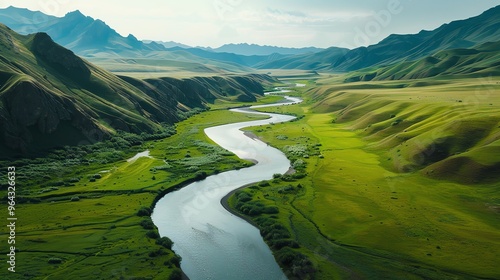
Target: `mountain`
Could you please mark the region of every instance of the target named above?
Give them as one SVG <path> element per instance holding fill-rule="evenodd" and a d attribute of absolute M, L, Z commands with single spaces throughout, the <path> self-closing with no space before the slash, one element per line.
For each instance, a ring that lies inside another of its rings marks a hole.
<path fill-rule="evenodd" d="M 283 58 L 287 56 L 275 53 L 270 55 L 243 55 L 227 52 L 219 52 L 209 51 L 197 48 L 183 48 L 177 47 L 175 48 L 167 49 L 170 51 L 179 51 L 189 53 L 198 57 L 204 58 L 212 60 L 226 62 L 248 67 L 253 67 L 260 64 L 277 59 Z"/>
<path fill-rule="evenodd" d="M 64 145 L 74 145 L 79 143 L 99 141 L 118 131 L 125 131 L 133 133 L 156 133 L 161 131 L 164 123 L 171 124 L 182 119 L 185 112 L 195 108 L 205 109 L 208 104 L 218 98 L 236 98 L 247 101 L 255 100 L 255 95 L 263 95 L 263 83 L 274 82 L 271 77 L 263 75 L 255 75 L 175 79 L 171 78 L 140 80 L 124 77 L 119 77 L 91 64 L 53 41 L 45 32 L 28 35 L 19 35 L 4 25 L 0 26 L 0 150 L 18 151 L 29 154 Z"/>
<path fill-rule="evenodd" d="M 349 74 L 345 81 L 348 82 L 378 80 L 391 80 L 416 79 L 440 76 L 465 76 L 470 77 L 479 76 L 483 77 L 489 75 L 500 76 L 500 41 L 481 44 L 473 48 L 442 50 L 433 55 L 414 61 L 405 61 L 388 66 L 382 67 L 374 67 L 362 69 Z"/>
<path fill-rule="evenodd" d="M 314 53 L 323 50 L 323 49 L 313 47 L 301 48 L 289 48 L 273 46 L 264 46 L 253 44 L 241 43 L 243 44 L 226 44 L 218 48 L 208 49 L 216 52 L 231 53 L 248 56 L 257 55 L 262 56 L 266 56 L 274 54 L 289 55 L 295 55 L 309 53 Z"/>
<path fill-rule="evenodd" d="M 332 47 L 325 50 L 320 51 L 312 54 L 304 54 L 291 56 L 281 57 L 275 57 L 266 61 L 261 62 L 253 66 L 260 69 L 295 69 L 316 70 L 328 69 L 331 65 L 331 61 L 335 61 L 341 58 L 349 51 L 349 49 L 343 48 Z"/>
<path fill-rule="evenodd" d="M 101 20 L 86 16 L 79 11 L 71 12 L 60 18 L 46 15 L 42 13 L 13 7 L 0 10 L 0 22 L 2 22 L 17 32 L 25 35 L 36 32 L 44 32 L 51 36 L 55 42 L 96 63 L 105 62 L 101 66 L 110 69 L 119 69 L 125 72 L 138 68 L 136 62 L 132 64 L 110 62 L 109 59 L 130 58 L 146 58 L 158 61 L 163 61 L 187 70 L 210 68 L 210 72 L 216 73 L 225 72 L 248 72 L 253 65 L 272 59 L 284 57 L 283 55 L 261 56 L 250 56 L 199 49 L 176 43 L 170 42 L 141 41 L 132 35 L 123 37 Z M 139 68 L 151 70 L 151 61 L 146 61 Z M 169 48 L 166 46 L 174 46 Z"/>
<path fill-rule="evenodd" d="M 401 61 L 416 60 L 433 54 L 441 50 L 461 48 L 469 48 L 482 43 L 500 41 L 500 5 L 484 12 L 478 16 L 463 20 L 454 21 L 431 31 L 422 31 L 417 34 L 400 35 L 392 34 L 377 44 L 366 47 L 360 47 L 349 51 L 342 55 L 338 55 L 338 49 L 328 49 L 322 52 L 308 55 L 298 55 L 277 60 L 270 64 L 259 65 L 259 68 L 271 68 L 276 67 L 288 69 L 298 68 L 296 69 L 334 71 L 350 71 L 373 66 L 382 66 Z M 291 60 L 296 63 L 290 64 Z"/>
<path fill-rule="evenodd" d="M 11 6 L 5 9 L 0 9 L 0 21 L 20 34 L 27 34 L 37 32 L 44 32 L 50 35 L 53 40 L 62 45 L 83 56 L 91 56 L 96 53 L 103 52 L 113 53 L 125 55 L 140 51 L 153 51 L 166 49 L 161 45 L 152 43 L 146 44 L 138 40 L 132 35 L 125 37 L 122 36 L 103 22 L 84 15 L 79 11 L 70 12 L 61 18 L 46 15 L 40 12 L 31 11 L 27 9 L 16 8 Z"/>
<path fill-rule="evenodd" d="M 5 9 L 0 9 L 0 22 L 8 26 L 17 32 L 23 34 L 27 34 L 34 33 L 38 30 L 37 26 L 44 26 L 48 23 L 57 20 L 57 17 L 47 15 L 41 12 L 37 11 L 32 11 L 27 9 L 10 6 Z"/>
<path fill-rule="evenodd" d="M 177 48 L 175 47 L 184 48 L 191 48 L 193 47 L 184 44 L 172 41 L 166 41 L 168 42 L 162 41 L 157 41 L 147 40 L 143 40 L 143 42 L 147 44 L 155 42 L 153 43 L 156 43 L 162 45 L 166 48 Z"/>

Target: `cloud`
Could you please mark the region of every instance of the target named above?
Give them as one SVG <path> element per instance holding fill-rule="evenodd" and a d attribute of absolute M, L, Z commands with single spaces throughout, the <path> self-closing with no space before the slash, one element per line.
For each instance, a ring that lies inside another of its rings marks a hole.
<path fill-rule="evenodd" d="M 290 26 L 299 26 L 303 28 L 322 26 L 330 26 L 339 23 L 346 23 L 365 20 L 372 16 L 373 12 L 350 12 L 346 11 L 320 12 L 307 12 L 272 8 L 268 7 L 269 8 L 257 10 L 249 9 L 236 11 L 226 17 L 225 22 L 235 25 L 243 26 L 244 25 L 248 26 L 252 25 L 257 26 L 275 27 L 284 26 L 290 28 Z"/>
<path fill-rule="evenodd" d="M 358 12 L 356 13 L 344 11 L 331 11 L 327 13 L 318 13 L 313 12 L 307 13 L 295 11 L 288 11 L 276 9 L 268 8 L 266 13 L 264 14 L 268 20 L 272 20 L 279 23 L 306 24 L 326 24 L 338 22 L 344 22 L 366 18 L 370 17 L 374 13 L 368 12 Z"/>
<path fill-rule="evenodd" d="M 133 34 L 140 39 L 151 39 L 167 41 L 172 40 L 194 45 L 207 45 L 216 46 L 222 43 L 241 42 L 290 46 L 312 45 L 326 47 L 352 41 L 357 29 L 363 29 L 368 22 L 372 21 L 379 11 L 386 9 L 388 1 L 358 0 L 352 1 L 330 0 L 293 0 L 279 1 L 257 0 L 190 0 L 186 1 L 166 0 L 131 1 L 115 0 L 100 1 L 94 0 L 81 1 L 61 0 L 40 0 L 0 1 L 0 7 L 11 5 L 24 7 L 54 15 L 63 16 L 66 12 L 79 9 L 86 15 L 103 20 L 122 35 Z M 375 43 L 391 33 L 415 33 L 422 29 L 433 29 L 446 22 L 476 15 L 494 5 L 491 0 L 479 0 L 453 5 L 451 0 L 438 0 L 404 1 L 400 0 L 404 11 L 393 17 L 390 25 L 386 26 L 379 36 L 373 37 L 369 43 Z"/>

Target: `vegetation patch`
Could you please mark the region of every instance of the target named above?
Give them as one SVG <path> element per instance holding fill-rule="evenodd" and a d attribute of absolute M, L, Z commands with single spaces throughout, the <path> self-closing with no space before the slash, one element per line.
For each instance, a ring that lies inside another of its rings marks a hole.
<path fill-rule="evenodd" d="M 183 182 L 202 179 L 211 174 L 253 164 L 242 160 L 218 147 L 205 136 L 203 128 L 222 124 L 259 118 L 221 110 L 197 114 L 171 128 L 168 138 L 145 134 L 139 135 L 120 133 L 108 140 L 94 144 L 62 148 L 42 158 L 24 159 L 0 162 L 1 168 L 16 166 L 16 182 L 24 187 L 18 190 L 16 200 L 18 204 L 17 213 L 23 220 L 22 231 L 18 232 L 16 238 L 23 249 L 16 254 L 18 258 L 18 270 L 25 272 L 18 279 L 34 279 L 44 274 L 56 279 L 85 279 L 89 278 L 124 279 L 130 278 L 167 279 L 181 279 L 180 258 L 171 251 L 172 243 L 168 238 L 160 237 L 156 228 L 150 219 L 151 207 L 160 196 Z M 207 160 L 196 162 L 197 172 L 189 171 L 184 163 L 185 155 L 190 154 L 192 159 L 212 158 L 214 151 L 219 160 L 214 162 Z M 125 160 L 146 150 L 150 150 L 150 157 L 143 157 L 129 162 Z M 7 272 L 0 272 L 0 279 L 8 278 Z M 38 240 L 32 236 L 41 236 Z M 2 187 L 7 182 L 1 181 Z"/>

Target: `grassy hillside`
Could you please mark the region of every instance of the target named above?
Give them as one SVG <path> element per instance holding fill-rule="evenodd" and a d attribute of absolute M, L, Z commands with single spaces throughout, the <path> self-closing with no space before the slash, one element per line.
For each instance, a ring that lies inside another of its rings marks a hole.
<path fill-rule="evenodd" d="M 317 89 L 312 93 L 317 101 L 312 111 L 321 113 L 336 112 L 335 123 L 349 123 L 349 126 L 371 141 L 373 149 L 387 150 L 385 165 L 393 170 L 405 172 L 419 170 L 427 176 L 469 183 L 496 180 L 500 178 L 495 170 L 499 170 L 500 161 L 495 159 L 494 153 L 487 157 L 485 151 L 494 151 L 500 140 L 500 115 L 498 110 L 499 98 L 497 93 L 500 87 L 498 78 L 488 76 L 484 78 L 472 79 L 426 79 L 415 81 L 361 83 L 349 83 L 331 87 L 326 86 Z M 475 166 L 474 171 L 463 167 L 468 165 Z"/>
<path fill-rule="evenodd" d="M 500 277 L 496 253 L 500 249 L 498 211 L 500 202 L 498 197 L 500 123 L 498 90 L 500 86 L 498 78 L 456 79 L 430 79 L 406 81 L 343 83 L 344 76 L 314 81 L 304 95 L 306 101 L 302 105 L 271 108 L 265 110 L 294 114 L 301 117 L 298 121 L 253 128 L 252 131 L 265 141 L 281 149 L 292 161 L 296 174 L 278 176 L 266 183 L 260 183 L 237 193 L 229 199 L 232 206 L 257 223 L 265 233 L 270 224 L 284 234 L 281 241 L 274 238 L 266 239 L 277 256 L 284 250 L 293 250 L 295 256 L 304 255 L 315 267 L 314 279 L 495 279 Z M 279 214 L 249 213 L 244 209 L 260 206 L 279 208 Z M 307 279 L 312 273 L 300 275 L 301 269 L 287 272 L 295 279 Z M 297 268 L 305 267 L 293 262 Z"/>
<path fill-rule="evenodd" d="M 257 96 L 263 94 L 264 89 L 263 84 L 274 82 L 271 77 L 264 75 L 253 75 L 176 79 L 170 78 L 137 80 L 125 77 L 119 77 L 92 64 L 78 57 L 72 52 L 53 42 L 47 34 L 41 33 L 25 36 L 19 35 L 6 27 L 0 25 L 0 127 L 2 132 L 0 143 L 4 150 L 9 149 L 24 156 L 65 145 L 92 143 L 106 139 L 118 131 L 153 134 L 162 134 L 165 127 L 187 117 L 193 109 L 203 110 L 217 98 L 233 99 L 243 101 L 255 101 Z M 8 153 L 3 157 L 16 154 Z"/>
<path fill-rule="evenodd" d="M 345 81 L 351 82 L 358 81 L 396 80 L 416 79 L 440 76 L 469 77 L 480 77 L 489 75 L 496 76 L 500 76 L 500 41 L 481 44 L 477 47 L 466 49 L 455 49 L 439 51 L 435 54 L 416 61 L 407 61 L 384 67 L 363 69 L 349 74 Z"/>

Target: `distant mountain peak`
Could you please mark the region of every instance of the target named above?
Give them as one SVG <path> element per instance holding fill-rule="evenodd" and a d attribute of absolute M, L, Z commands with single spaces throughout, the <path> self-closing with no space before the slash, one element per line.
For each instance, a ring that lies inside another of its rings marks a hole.
<path fill-rule="evenodd" d="M 296 54 L 311 53 L 318 52 L 324 49 L 312 47 L 302 48 L 280 47 L 276 46 L 252 44 L 246 43 L 230 43 L 214 49 L 208 47 L 208 51 L 209 50 L 217 52 L 222 52 L 233 53 L 243 55 L 270 55 L 275 53 L 282 54 Z"/>
<path fill-rule="evenodd" d="M 74 11 L 69 12 L 64 16 L 67 17 L 84 18 L 88 17 L 86 16 L 79 10 L 76 10 Z"/>

